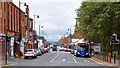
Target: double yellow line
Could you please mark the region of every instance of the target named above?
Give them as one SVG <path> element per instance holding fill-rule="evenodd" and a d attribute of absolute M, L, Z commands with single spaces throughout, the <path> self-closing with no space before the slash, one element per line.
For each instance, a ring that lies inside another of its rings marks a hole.
<path fill-rule="evenodd" d="M 91 60 L 97 63 L 98 64 L 102 64 L 104 63 L 100 60 L 93 58 L 88 58 Z"/>

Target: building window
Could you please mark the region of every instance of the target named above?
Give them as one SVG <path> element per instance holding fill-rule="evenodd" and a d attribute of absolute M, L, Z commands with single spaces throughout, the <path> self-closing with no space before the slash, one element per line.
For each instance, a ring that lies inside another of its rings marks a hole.
<path fill-rule="evenodd" d="M 31 21 L 30 22 L 30 28 L 32 28 Z"/>
<path fill-rule="evenodd" d="M 16 9 L 16 32 L 18 32 L 18 13 Z"/>
<path fill-rule="evenodd" d="M 27 26 L 27 18 L 25 16 L 25 26 Z"/>
<path fill-rule="evenodd" d="M 30 31 L 30 39 L 32 35 L 32 34 Z"/>
<path fill-rule="evenodd" d="M 6 19 L 4 19 L 4 34 L 6 31 L 6 27 L 5 29 L 6 25 Z"/>
<path fill-rule="evenodd" d="M 12 21 L 12 5 L 11 8 L 11 32 L 13 29 L 12 24 L 13 26 Z"/>
<path fill-rule="evenodd" d="M 25 30 L 25 38 L 27 38 L 27 30 Z"/>
<path fill-rule="evenodd" d="M 2 16 L 1 18 L 1 34 L 2 32 Z"/>
<path fill-rule="evenodd" d="M 15 8 L 14 10 L 14 32 L 15 30 Z"/>
<path fill-rule="evenodd" d="M 4 12 L 6 8 L 6 3 L 4 1 Z"/>
<path fill-rule="evenodd" d="M 9 4 L 7 4 L 8 9 L 7 7 L 8 19 L 8 31 L 9 29 L 9 25 L 10 27 L 9 22 Z"/>
<path fill-rule="evenodd" d="M 2 0 L 1 2 L 1 11 L 2 9 Z"/>

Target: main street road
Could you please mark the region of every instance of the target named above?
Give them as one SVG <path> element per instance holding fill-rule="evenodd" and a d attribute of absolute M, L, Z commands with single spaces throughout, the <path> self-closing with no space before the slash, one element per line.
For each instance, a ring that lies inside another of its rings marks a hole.
<path fill-rule="evenodd" d="M 35 59 L 28 59 L 24 60 L 21 62 L 15 65 L 16 66 L 106 66 L 108 65 L 98 63 L 91 60 L 89 59 L 91 58 L 88 58 L 76 57 L 71 54 L 68 52 L 62 52 L 56 51 L 58 52 L 50 52 L 45 54 L 41 56 L 37 56 L 39 57 Z"/>

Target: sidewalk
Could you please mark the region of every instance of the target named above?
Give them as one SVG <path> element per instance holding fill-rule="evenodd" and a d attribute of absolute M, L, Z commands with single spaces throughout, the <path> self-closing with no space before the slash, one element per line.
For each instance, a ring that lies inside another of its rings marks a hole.
<path fill-rule="evenodd" d="M 3 65 L 0 65 L 1 66 L 10 66 L 18 63 L 24 60 L 23 58 L 17 58 L 11 57 L 9 58 L 8 59 L 7 64 L 4 64 L 0 63 Z"/>
<path fill-rule="evenodd" d="M 91 58 L 94 59 L 99 62 L 103 64 L 107 64 L 111 66 L 120 66 L 120 59 L 116 59 L 116 63 L 114 65 L 114 58 L 111 58 L 111 63 L 106 61 L 103 61 L 103 55 L 99 54 L 97 55 L 95 55 Z"/>

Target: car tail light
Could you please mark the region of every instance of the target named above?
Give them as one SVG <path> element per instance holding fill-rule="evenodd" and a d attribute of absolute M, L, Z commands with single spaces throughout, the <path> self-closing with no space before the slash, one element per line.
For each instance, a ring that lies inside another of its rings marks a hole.
<path fill-rule="evenodd" d="M 34 52 L 31 53 L 34 54 Z"/>

